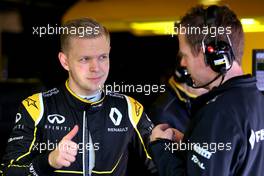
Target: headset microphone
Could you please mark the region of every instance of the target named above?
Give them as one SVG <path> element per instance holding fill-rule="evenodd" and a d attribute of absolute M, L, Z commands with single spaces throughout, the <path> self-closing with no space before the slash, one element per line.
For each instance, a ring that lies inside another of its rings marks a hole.
<path fill-rule="evenodd" d="M 207 83 L 203 85 L 199 86 L 196 86 L 193 81 L 190 74 L 189 73 L 187 78 L 186 76 L 186 84 L 191 87 L 196 89 L 200 88 L 204 88 L 209 85 L 216 80 L 221 76 L 223 76 L 221 83 L 223 81 L 224 77 L 221 73 L 219 74 L 213 79 Z"/>

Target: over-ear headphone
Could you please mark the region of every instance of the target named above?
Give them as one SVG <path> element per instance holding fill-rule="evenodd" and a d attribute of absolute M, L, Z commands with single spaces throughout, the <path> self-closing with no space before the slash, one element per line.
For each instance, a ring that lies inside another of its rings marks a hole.
<path fill-rule="evenodd" d="M 217 33 L 215 37 L 211 37 L 210 34 L 206 34 L 208 35 L 205 35 L 202 41 L 202 47 L 204 55 L 205 63 L 211 67 L 214 71 L 221 74 L 225 74 L 232 66 L 232 64 L 234 60 L 234 55 L 231 41 L 228 35 L 226 34 L 225 34 L 229 43 L 217 39 Z M 210 6 L 205 10 L 204 17 L 204 22 L 205 26 L 208 26 L 208 28 L 213 27 L 217 27 L 216 32 L 218 32 L 218 27 L 220 26 L 216 23 L 219 7 L 215 5 L 211 6 Z M 210 31 L 209 28 L 208 31 Z"/>

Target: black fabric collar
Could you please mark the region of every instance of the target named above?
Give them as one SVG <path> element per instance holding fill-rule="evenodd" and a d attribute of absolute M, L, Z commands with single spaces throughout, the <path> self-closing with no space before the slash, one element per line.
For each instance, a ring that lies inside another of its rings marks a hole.
<path fill-rule="evenodd" d="M 246 75 L 238 76 L 231 78 L 218 87 L 215 87 L 210 91 L 209 92 L 202 95 L 195 99 L 192 108 L 192 114 L 195 115 L 199 109 L 200 109 L 208 102 L 218 96 L 222 94 L 226 91 L 230 90 L 234 88 L 247 87 L 255 87 L 256 89 L 256 78 L 251 76 L 250 74 Z"/>

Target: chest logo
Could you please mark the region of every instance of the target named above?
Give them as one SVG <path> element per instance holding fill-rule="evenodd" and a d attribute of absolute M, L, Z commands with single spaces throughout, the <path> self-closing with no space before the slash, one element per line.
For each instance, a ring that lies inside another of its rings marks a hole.
<path fill-rule="evenodd" d="M 48 115 L 48 117 L 47 117 L 49 122 L 52 124 L 54 124 L 56 121 L 57 124 L 61 124 L 65 122 L 65 117 L 61 115 L 57 114 L 51 114 L 53 115 Z"/>
<path fill-rule="evenodd" d="M 118 109 L 114 107 L 115 108 L 111 108 L 109 115 L 109 116 L 111 120 L 115 126 L 119 126 L 121 122 L 122 118 L 122 114 L 121 113 Z"/>

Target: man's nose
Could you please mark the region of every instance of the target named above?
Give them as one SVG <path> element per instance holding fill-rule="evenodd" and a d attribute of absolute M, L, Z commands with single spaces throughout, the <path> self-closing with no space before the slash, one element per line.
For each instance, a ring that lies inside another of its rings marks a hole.
<path fill-rule="evenodd" d="M 185 59 L 183 58 L 182 57 L 180 64 L 182 67 L 187 67 L 187 64 Z"/>
<path fill-rule="evenodd" d="M 96 58 L 92 58 L 94 59 L 91 59 L 89 64 L 90 66 L 90 70 L 91 72 L 95 72 L 99 70 L 99 64 L 97 59 Z"/>

